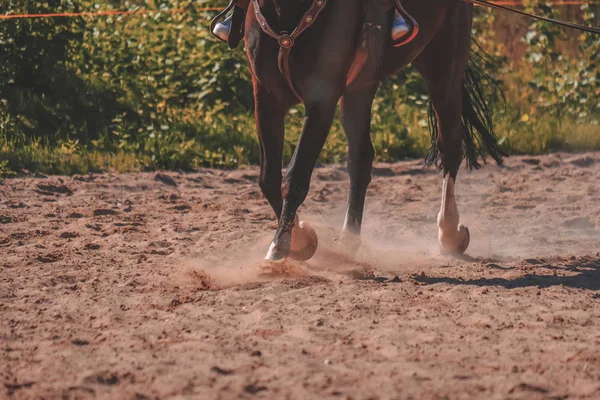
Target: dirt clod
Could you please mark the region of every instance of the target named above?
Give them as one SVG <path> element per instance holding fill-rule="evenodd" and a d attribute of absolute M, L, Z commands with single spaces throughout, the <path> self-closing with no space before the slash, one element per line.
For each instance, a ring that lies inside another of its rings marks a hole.
<path fill-rule="evenodd" d="M 211 368 L 211 371 L 220 375 L 229 375 L 233 374 L 233 371 L 231 370 L 224 369 L 217 366 L 215 366 Z"/>
<path fill-rule="evenodd" d="M 256 394 L 262 391 L 264 391 L 268 390 L 267 387 L 263 386 L 253 385 L 255 384 L 251 384 L 244 387 L 244 391 L 251 394 Z"/>

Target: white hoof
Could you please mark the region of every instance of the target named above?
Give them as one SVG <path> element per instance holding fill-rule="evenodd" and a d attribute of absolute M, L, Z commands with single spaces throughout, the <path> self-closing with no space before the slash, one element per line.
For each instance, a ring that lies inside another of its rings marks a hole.
<path fill-rule="evenodd" d="M 470 243 L 470 233 L 469 229 L 465 226 L 461 224 L 458 227 L 456 234 L 449 237 L 445 236 L 442 230 L 439 231 L 439 240 L 442 250 L 442 254 L 464 254 L 466 251 Z"/>
<path fill-rule="evenodd" d="M 289 257 L 298 261 L 306 261 L 313 257 L 318 247 L 318 238 L 315 231 L 307 221 L 300 221 L 293 229 Z"/>

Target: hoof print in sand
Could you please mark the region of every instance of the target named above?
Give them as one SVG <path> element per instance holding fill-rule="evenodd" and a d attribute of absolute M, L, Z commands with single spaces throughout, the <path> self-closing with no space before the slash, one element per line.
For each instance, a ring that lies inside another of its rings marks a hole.
<path fill-rule="evenodd" d="M 118 212 L 114 210 L 108 209 L 95 209 L 93 213 L 94 216 L 111 216 L 118 215 Z"/>
<path fill-rule="evenodd" d="M 56 254 L 47 254 L 45 255 L 41 255 L 35 258 L 40 262 L 45 263 L 53 263 L 61 260 L 62 258 L 60 255 Z"/>
<path fill-rule="evenodd" d="M 160 182 L 169 186 L 177 187 L 177 184 L 175 180 L 171 177 L 168 175 L 159 173 L 155 175 L 155 180 Z"/>
<path fill-rule="evenodd" d="M 37 193 L 43 195 L 48 195 L 52 196 L 56 194 L 65 194 L 69 196 L 74 195 L 71 189 L 64 185 L 56 185 L 48 184 L 50 185 L 40 184 L 36 184 L 37 190 L 33 190 Z"/>

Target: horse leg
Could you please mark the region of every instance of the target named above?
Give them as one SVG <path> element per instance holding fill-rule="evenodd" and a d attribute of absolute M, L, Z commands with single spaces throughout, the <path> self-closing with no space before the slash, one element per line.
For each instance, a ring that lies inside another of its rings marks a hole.
<path fill-rule="evenodd" d="M 451 253 L 457 253 L 461 254 L 465 252 L 470 242 L 470 232 L 464 225 L 459 225 L 460 219 L 455 196 L 455 186 L 459 168 L 462 160 L 462 132 L 463 128 L 461 115 L 462 105 L 461 96 L 462 86 L 449 90 L 440 90 L 432 84 L 430 90 L 433 107 L 438 119 L 439 143 L 444 175 L 442 188 L 441 207 L 437 220 L 439 229 L 438 238 L 443 251 Z"/>
<path fill-rule="evenodd" d="M 458 88 L 452 89 L 448 87 L 440 91 L 436 85 L 430 85 L 431 101 L 438 120 L 439 138 L 438 146 L 440 150 L 444 176 L 442 191 L 441 207 L 437 220 L 439 229 L 438 238 L 444 252 L 461 254 L 465 252 L 470 242 L 470 232 L 464 225 L 459 225 L 460 218 L 455 197 L 455 186 L 459 168 L 462 160 L 462 133 L 463 129 L 461 115 L 462 106 L 461 95 L 462 88 L 459 83 Z"/>
<path fill-rule="evenodd" d="M 290 255 L 292 244 L 292 233 L 294 233 L 294 241 L 300 241 L 311 250 L 306 253 L 299 252 L 292 254 L 293 258 L 305 260 L 311 257 L 316 249 L 316 237 L 310 228 L 300 225 L 296 215 L 298 207 L 304 202 L 309 190 L 310 181 L 315 164 L 322 149 L 334 118 L 338 98 L 331 96 L 327 96 L 316 101 L 307 101 L 306 108 L 306 115 L 300 139 L 284 178 L 281 190 L 284 200 L 278 229 L 265 259 L 275 262 L 281 261 Z M 294 244 L 295 250 L 303 246 Z"/>
<path fill-rule="evenodd" d="M 440 152 L 440 159 L 444 175 L 441 206 L 437 221 L 439 229 L 438 238 L 443 252 L 464 254 L 470 242 L 470 233 L 466 227 L 459 224 L 460 218 L 455 197 L 455 185 L 459 168 L 463 158 L 463 125 L 462 121 L 463 99 L 463 79 L 469 55 L 470 35 L 470 14 L 462 8 L 458 7 L 454 11 L 454 19 L 450 15 L 445 19 L 449 21 L 414 63 L 427 82 L 434 112 L 438 123 L 437 128 L 439 133 L 436 144 Z"/>
<path fill-rule="evenodd" d="M 343 231 L 343 236 L 345 240 L 360 236 L 366 193 L 371 180 L 372 164 L 375 157 L 370 135 L 371 111 L 372 103 L 379 84 L 377 84 L 360 90 L 347 93 L 342 97 L 341 106 L 341 120 L 348 139 L 348 158 L 347 167 L 350 178 L 350 190 L 347 209 Z"/>
<path fill-rule="evenodd" d="M 463 254 L 469 246 L 470 240 L 470 233 L 467 227 L 459 223 L 460 219 L 455 198 L 455 187 L 456 177 L 450 173 L 445 175 L 443 183 L 442 196 L 442 202 L 441 209 L 438 215 L 438 225 L 439 229 L 438 238 L 443 252 L 453 254 Z"/>
<path fill-rule="evenodd" d="M 284 137 L 284 119 L 289 107 L 283 107 L 283 105 L 256 82 L 254 89 L 255 101 L 255 112 L 258 135 L 260 144 L 261 158 L 259 181 L 259 185 L 263 194 L 271 206 L 278 218 L 280 218 L 282 209 L 283 199 L 281 194 L 282 174 L 282 157 Z"/>

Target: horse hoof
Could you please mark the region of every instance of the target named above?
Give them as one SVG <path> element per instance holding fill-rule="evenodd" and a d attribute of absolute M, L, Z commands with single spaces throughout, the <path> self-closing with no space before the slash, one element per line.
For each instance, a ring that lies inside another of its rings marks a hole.
<path fill-rule="evenodd" d="M 465 253 L 470 243 L 470 233 L 469 229 L 462 224 L 458 226 L 457 236 L 452 240 L 444 240 L 442 236 L 440 230 L 440 244 L 442 248 L 442 254 L 448 254 L 461 255 Z"/>
<path fill-rule="evenodd" d="M 288 254 L 287 252 L 277 246 L 276 246 L 275 242 L 272 242 L 265 258 L 265 260 L 269 261 L 273 263 L 281 263 L 287 258 Z"/>
<path fill-rule="evenodd" d="M 306 261 L 312 258 L 316 252 L 318 245 L 318 239 L 315 231 L 307 221 L 301 221 L 293 228 L 290 249 L 289 257 L 297 261 Z"/>
<path fill-rule="evenodd" d="M 456 252 L 460 254 L 464 254 L 469 246 L 470 242 L 470 233 L 469 229 L 465 226 L 463 225 L 459 225 L 458 229 L 459 233 L 459 237 L 463 237 L 463 239 L 461 243 L 456 250 Z"/>

